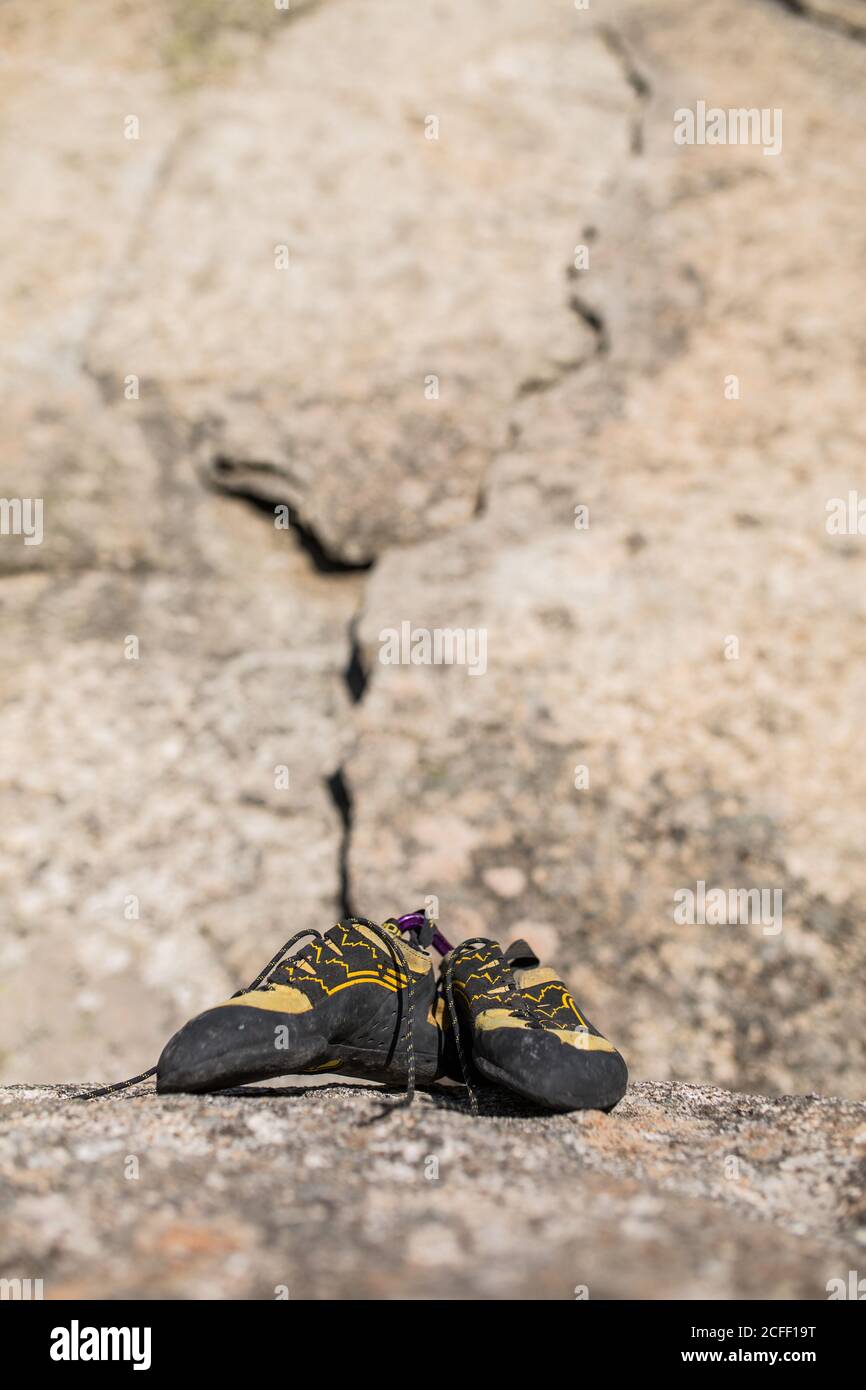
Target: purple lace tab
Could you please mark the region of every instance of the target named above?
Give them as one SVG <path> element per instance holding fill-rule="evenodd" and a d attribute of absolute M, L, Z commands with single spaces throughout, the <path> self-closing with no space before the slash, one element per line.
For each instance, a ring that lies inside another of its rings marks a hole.
<path fill-rule="evenodd" d="M 421 929 L 426 919 L 424 912 L 417 911 L 412 913 L 401 916 L 395 919 L 400 928 L 404 930 L 416 931 Z"/>
<path fill-rule="evenodd" d="M 395 919 L 401 930 L 419 933 L 426 923 L 426 914 L 422 911 L 417 911 Z M 435 927 L 432 942 L 438 952 L 443 956 L 449 953 L 453 947 Z"/>

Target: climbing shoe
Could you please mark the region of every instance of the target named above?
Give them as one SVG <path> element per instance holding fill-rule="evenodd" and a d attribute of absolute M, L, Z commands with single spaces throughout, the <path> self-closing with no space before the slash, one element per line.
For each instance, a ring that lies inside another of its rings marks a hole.
<path fill-rule="evenodd" d="M 554 1111 L 589 1109 L 611 1110 L 622 1097 L 627 1085 L 627 1068 L 620 1054 L 579 1011 L 568 990 L 552 969 L 544 968 L 525 941 L 514 942 L 504 954 L 497 942 L 475 937 L 452 949 L 443 961 L 442 980 L 457 1049 L 467 1085 L 478 1079 L 507 1088 L 524 1098 Z"/>
<path fill-rule="evenodd" d="M 204 1092 L 291 1074 L 312 1074 L 333 1072 L 407 1086 L 410 1100 L 416 1081 L 429 1082 L 441 1074 L 443 1065 L 443 1031 L 437 1019 L 437 986 L 427 946 L 433 935 L 420 914 L 414 914 L 415 929 L 410 940 L 397 918 L 378 924 L 359 917 L 348 917 L 322 935 L 305 931 L 292 938 L 248 988 L 190 1020 L 168 1041 L 157 1063 L 157 1092 Z M 292 955 L 286 953 L 305 935 L 314 938 Z"/>

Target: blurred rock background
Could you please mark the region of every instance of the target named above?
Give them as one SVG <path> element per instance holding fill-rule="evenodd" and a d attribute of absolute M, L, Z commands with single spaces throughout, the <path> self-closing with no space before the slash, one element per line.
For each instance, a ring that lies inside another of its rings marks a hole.
<path fill-rule="evenodd" d="M 0 535 L 0 902 L 0 1079 L 111 1079 L 146 1067 L 179 1022 L 248 979 L 288 935 L 352 909 L 377 918 L 436 894 L 447 934 L 525 935 L 564 970 L 591 1016 L 621 1045 L 635 1078 L 862 1097 L 865 1073 L 863 889 L 866 538 L 828 535 L 826 502 L 863 486 L 865 6 L 848 0 L 792 5 L 763 0 L 527 6 L 522 0 L 442 0 L 409 10 L 392 0 L 293 0 L 287 12 L 267 0 L 93 0 L 88 6 L 11 0 L 0 9 L 1 498 L 44 498 L 43 544 Z M 697 103 L 783 110 L 783 151 L 674 144 L 674 111 Z M 383 666 L 379 634 L 407 619 L 415 627 L 486 629 L 489 668 Z M 784 927 L 676 925 L 673 894 L 696 885 L 783 890 Z"/>

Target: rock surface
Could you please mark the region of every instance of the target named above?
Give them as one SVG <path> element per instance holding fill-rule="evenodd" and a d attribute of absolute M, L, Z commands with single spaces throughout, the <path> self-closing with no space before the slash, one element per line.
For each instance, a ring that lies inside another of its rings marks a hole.
<path fill-rule="evenodd" d="M 399 1098 L 370 1087 L 323 1085 L 202 1097 L 157 1098 L 150 1093 L 82 1104 L 59 1088 L 10 1087 L 0 1094 L 0 1277 L 43 1278 L 45 1298 L 368 1298 L 827 1298 L 827 1281 L 862 1265 L 866 1243 L 866 1105 L 803 1096 L 766 1099 L 703 1087 L 644 1083 L 635 1085 L 612 1115 L 539 1116 L 494 1091 L 482 1096 L 482 1115 L 474 1120 L 458 1090 L 420 1094 L 412 1111 L 387 1111 Z"/>
<path fill-rule="evenodd" d="M 140 1071 L 184 1018 L 246 981 L 293 931 L 327 924 L 346 906 L 376 917 L 437 894 L 446 932 L 521 934 L 561 965 L 591 1016 L 624 1048 L 633 1076 L 862 1097 L 866 1081 L 864 900 L 864 538 L 826 533 L 826 505 L 862 480 L 864 186 L 858 165 L 866 103 L 866 53 L 851 0 L 792 5 L 725 0 L 532 9 L 518 0 L 441 0 L 406 17 L 396 0 L 293 2 L 290 12 L 228 0 L 95 0 L 86 7 L 12 0 L 2 7 L 0 289 L 8 315 L 1 351 L 0 496 L 44 499 L 43 544 L 0 535 L 0 825 L 0 1076 L 32 1082 Z M 783 110 L 783 151 L 674 144 L 673 112 L 698 101 Z M 485 631 L 488 668 L 383 666 L 380 634 L 399 623 Z M 782 927 L 676 925 L 672 895 L 697 883 L 783 894 Z M 290 532 L 273 527 L 277 503 L 291 507 Z"/>
<path fill-rule="evenodd" d="M 863 924 L 864 540 L 826 532 L 826 503 L 856 486 L 864 444 L 861 393 L 866 346 L 855 284 L 864 249 L 862 180 L 843 153 L 858 144 L 853 73 L 866 74 L 864 47 L 788 17 L 771 5 L 711 4 L 620 9 L 620 38 L 638 77 L 641 138 L 606 205 L 613 240 L 593 207 L 582 214 L 601 228 L 581 283 L 607 325 L 608 349 L 592 365 L 514 403 L 512 443 L 487 473 L 484 514 L 411 553 L 387 552 L 366 586 L 359 641 L 371 675 L 348 777 L 357 791 L 350 871 L 355 899 L 379 911 L 410 884 L 410 898 L 434 891 L 454 934 L 526 935 L 566 962 L 579 999 L 621 1043 L 635 1075 L 708 1080 L 755 1090 L 813 1089 L 862 1096 L 866 1082 L 866 1031 L 853 1022 L 863 1014 L 866 946 Z M 675 146 L 673 111 L 710 98 L 717 106 L 782 108 L 782 154 L 741 146 Z M 472 628 L 487 634 L 486 667 L 382 665 L 382 634 L 408 619 L 415 628 Z M 724 890 L 762 889 L 781 914 L 748 924 L 682 925 L 674 920 L 675 893 L 701 883 Z M 631 184 L 644 188 L 640 239 L 628 214 Z M 696 285 L 696 304 L 665 303 L 674 286 Z"/>

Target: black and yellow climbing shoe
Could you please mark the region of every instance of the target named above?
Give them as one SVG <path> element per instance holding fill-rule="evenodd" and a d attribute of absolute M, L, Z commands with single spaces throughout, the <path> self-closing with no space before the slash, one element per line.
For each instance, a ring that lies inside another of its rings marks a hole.
<path fill-rule="evenodd" d="M 443 1072 L 443 1033 L 437 1018 L 436 982 L 427 946 L 433 930 L 416 929 L 410 941 L 395 918 L 381 924 L 350 916 L 321 936 L 311 932 L 297 933 L 247 989 L 192 1019 L 168 1041 L 156 1068 L 158 1092 L 205 1092 L 285 1075 L 334 1072 L 407 1086 L 410 1100 L 416 1081 L 430 1082 Z M 314 938 L 292 956 L 286 953 L 304 935 Z"/>
<path fill-rule="evenodd" d="M 505 1087 L 528 1100 L 555 1111 L 586 1109 L 610 1110 L 621 1100 L 627 1085 L 627 1069 L 623 1058 L 578 1009 L 568 990 L 552 969 L 544 968 L 525 941 L 516 942 L 504 953 L 496 942 L 481 938 L 466 941 L 448 953 L 443 963 L 442 980 L 464 1076 L 471 1093 L 473 1078 Z"/>

